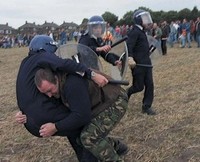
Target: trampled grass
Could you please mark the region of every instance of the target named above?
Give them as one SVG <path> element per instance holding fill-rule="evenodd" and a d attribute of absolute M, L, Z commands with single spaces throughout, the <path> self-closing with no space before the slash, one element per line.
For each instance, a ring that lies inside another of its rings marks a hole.
<path fill-rule="evenodd" d="M 200 49 L 195 47 L 196 43 L 193 43 L 193 48 L 188 48 L 180 49 L 177 44 L 174 48 L 168 48 L 168 54 L 157 59 L 153 71 L 154 76 L 155 96 L 153 106 L 158 114 L 155 116 L 148 116 L 141 113 L 141 104 L 143 92 L 131 96 L 128 111 L 120 123 L 111 134 L 112 135 L 124 139 L 130 148 L 129 153 L 123 158 L 128 162 L 200 162 L 200 72 Z M 17 72 L 22 59 L 27 55 L 28 49 L 24 47 L 22 48 L 0 49 L 0 106 L 0 162 L 77 162 L 75 155 L 66 138 L 62 137 L 38 138 L 33 136 L 21 125 L 15 124 L 14 116 L 18 109 L 16 100 L 15 87 Z M 131 83 L 131 74 L 129 69 L 126 77 Z"/>

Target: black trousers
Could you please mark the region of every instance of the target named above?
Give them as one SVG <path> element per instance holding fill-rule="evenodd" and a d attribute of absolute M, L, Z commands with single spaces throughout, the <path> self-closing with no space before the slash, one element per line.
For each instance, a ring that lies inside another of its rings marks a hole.
<path fill-rule="evenodd" d="M 133 94 L 142 91 L 144 88 L 144 91 L 143 104 L 144 105 L 148 107 L 151 107 L 153 101 L 154 95 L 154 88 L 153 79 L 152 68 L 146 67 L 141 67 L 137 66 L 133 69 L 132 70 L 132 77 L 133 77 L 132 81 L 132 85 L 128 90 L 127 94 L 129 98 Z"/>
<path fill-rule="evenodd" d="M 163 55 L 167 54 L 167 44 L 166 46 L 167 40 L 161 40 L 161 45 L 162 53 Z"/>

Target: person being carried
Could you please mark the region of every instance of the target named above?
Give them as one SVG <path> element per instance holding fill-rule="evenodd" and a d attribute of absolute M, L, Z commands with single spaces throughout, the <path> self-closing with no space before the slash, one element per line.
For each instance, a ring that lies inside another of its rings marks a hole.
<path fill-rule="evenodd" d="M 117 85 L 108 84 L 102 88 L 100 87 L 92 81 L 82 78 L 77 75 L 55 72 L 49 69 L 39 69 L 35 75 L 35 83 L 38 89 L 41 93 L 45 94 L 49 97 L 61 98 L 62 101 L 69 110 L 70 114 L 64 119 L 54 123 L 50 122 L 42 125 L 40 129 L 40 135 L 44 137 L 52 136 L 58 131 L 70 131 L 85 126 L 81 132 L 80 137 L 80 143 L 95 156 L 98 160 L 103 161 L 114 161 L 119 162 L 123 161 L 120 155 L 128 151 L 127 146 L 113 138 L 107 136 L 112 129 L 118 124 L 124 115 L 127 109 L 128 101 L 127 95 L 124 89 Z"/>

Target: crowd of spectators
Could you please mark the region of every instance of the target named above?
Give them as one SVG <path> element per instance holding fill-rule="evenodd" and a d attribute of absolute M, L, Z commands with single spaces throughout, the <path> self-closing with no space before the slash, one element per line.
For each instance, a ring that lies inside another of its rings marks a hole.
<path fill-rule="evenodd" d="M 168 23 L 165 21 L 158 23 L 154 23 L 149 30 L 150 31 L 146 31 L 147 34 L 153 36 L 158 42 L 162 50 L 163 55 L 167 54 L 167 45 L 168 43 L 169 47 L 173 47 L 175 43 L 179 43 L 180 48 L 186 48 L 184 47 L 192 48 L 191 44 L 192 40 L 197 42 L 197 47 L 200 48 L 200 17 L 198 17 L 195 21 L 191 20 L 189 22 L 186 18 L 181 21 L 179 20 Z M 32 33 L 34 34 L 18 34 L 14 36 L 6 35 L 0 37 L 0 47 L 3 48 L 7 48 L 18 47 L 27 46 L 30 44 L 29 43 L 36 33 Z M 68 40 L 69 41 L 73 40 L 77 43 L 80 37 L 80 36 L 85 32 L 77 30 L 72 32 L 73 33 L 68 33 L 63 29 L 62 29 L 56 34 L 51 31 L 47 32 L 46 34 L 50 36 L 61 45 L 66 44 Z M 107 25 L 107 30 L 106 30 L 110 35 L 110 42 L 114 42 L 114 39 L 119 39 L 127 35 L 127 34 L 133 27 L 134 26 L 124 25 L 118 26 L 118 24 L 115 28 L 111 26 L 108 22 Z M 106 38 L 105 41 L 107 41 Z"/>
<path fill-rule="evenodd" d="M 23 34 L 19 34 L 15 36 L 14 35 L 10 36 L 11 35 L 7 35 L 0 37 L 0 47 L 3 48 L 8 48 L 17 47 L 28 46 L 30 42 L 34 35 L 32 34 L 30 34 L 26 35 L 28 34 L 21 35 Z"/>
<path fill-rule="evenodd" d="M 167 46 L 171 47 L 175 46 L 173 45 L 178 43 L 180 48 L 186 48 L 184 47 L 192 48 L 191 43 L 192 41 L 197 43 L 197 47 L 200 48 L 200 17 L 198 17 L 195 21 L 191 20 L 189 21 L 186 19 L 169 22 L 165 21 L 165 20 L 159 23 L 153 23 L 151 27 L 150 26 L 148 31 L 146 31 L 147 35 L 149 35 L 153 37 L 157 40 L 161 50 L 161 54 L 163 54 L 163 55 L 167 54 Z M 117 26 L 115 28 L 111 27 L 109 23 L 107 25 L 107 31 L 112 34 L 114 40 L 115 39 L 119 39 L 125 36 L 133 27 L 131 24 L 131 26 L 127 25 Z"/>

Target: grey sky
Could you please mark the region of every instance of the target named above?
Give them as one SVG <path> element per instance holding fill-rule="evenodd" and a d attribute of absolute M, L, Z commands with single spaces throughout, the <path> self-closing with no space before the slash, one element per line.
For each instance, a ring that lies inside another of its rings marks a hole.
<path fill-rule="evenodd" d="M 120 18 L 128 11 L 132 11 L 142 6 L 149 8 L 154 11 L 158 11 L 162 10 L 165 11 L 174 10 L 179 11 L 185 8 L 192 10 L 194 6 L 197 6 L 198 10 L 200 10 L 200 0 L 6 0 L 1 3 L 0 18 L 0 24 L 8 23 L 11 27 L 17 28 L 22 25 L 27 21 L 31 23 L 35 22 L 37 24 L 42 24 L 46 21 L 49 22 L 53 22 L 60 25 L 64 22 L 62 21 L 68 22 L 72 22 L 80 24 L 84 18 L 88 18 L 94 15 L 102 15 L 106 10 L 114 14 Z"/>

